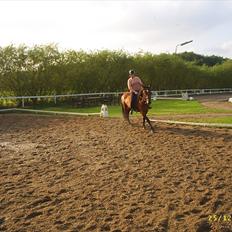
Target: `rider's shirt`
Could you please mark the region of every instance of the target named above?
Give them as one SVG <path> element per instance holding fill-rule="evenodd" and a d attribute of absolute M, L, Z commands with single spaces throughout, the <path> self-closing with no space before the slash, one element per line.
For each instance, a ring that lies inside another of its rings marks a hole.
<path fill-rule="evenodd" d="M 133 78 L 131 77 L 129 78 L 127 83 L 128 87 L 128 88 L 131 92 L 135 92 L 138 93 L 142 87 L 143 83 L 142 85 L 142 82 L 138 76 L 134 76 Z"/>

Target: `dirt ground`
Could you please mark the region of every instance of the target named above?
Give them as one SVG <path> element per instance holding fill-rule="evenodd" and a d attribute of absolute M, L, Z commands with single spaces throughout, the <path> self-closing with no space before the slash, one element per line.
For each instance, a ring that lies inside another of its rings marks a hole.
<path fill-rule="evenodd" d="M 134 126 L 129 126 L 120 119 L 101 119 L 97 117 L 71 117 L 37 116 L 6 114 L 0 116 L 0 231 L 18 232 L 31 231 L 76 231 L 153 232 L 158 231 L 185 232 L 232 231 L 232 130 L 160 124 L 154 124 L 155 134 L 141 128 L 141 122 L 137 118 L 133 119 Z"/>
<path fill-rule="evenodd" d="M 227 102 L 228 100 L 228 99 L 232 97 L 232 93 L 230 94 L 219 94 L 203 95 L 194 95 L 194 99 L 196 99 L 202 102 L 207 102 L 211 101 L 212 102 L 216 101 L 219 102 L 224 102 L 222 101 Z"/>

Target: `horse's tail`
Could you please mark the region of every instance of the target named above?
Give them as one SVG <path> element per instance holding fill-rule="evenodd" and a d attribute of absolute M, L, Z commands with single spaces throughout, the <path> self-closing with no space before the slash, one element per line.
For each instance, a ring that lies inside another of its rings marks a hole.
<path fill-rule="evenodd" d="M 121 99 L 121 107 L 123 118 L 126 119 L 125 105 L 125 100 L 122 94 Z"/>
<path fill-rule="evenodd" d="M 129 111 L 128 111 L 126 102 L 127 98 L 126 98 L 128 94 L 126 93 L 124 93 L 121 97 L 121 108 L 122 110 L 123 118 L 129 122 L 130 124 L 129 115 Z"/>

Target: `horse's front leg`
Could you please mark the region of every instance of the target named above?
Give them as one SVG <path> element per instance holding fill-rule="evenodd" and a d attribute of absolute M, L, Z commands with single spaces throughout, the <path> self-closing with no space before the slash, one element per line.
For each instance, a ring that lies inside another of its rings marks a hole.
<path fill-rule="evenodd" d="M 129 112 L 127 115 L 127 120 L 130 125 L 131 123 L 129 117 Z"/>
<path fill-rule="evenodd" d="M 147 121 L 150 127 L 152 132 L 154 132 L 154 130 L 153 126 L 152 126 L 150 121 L 148 117 L 146 115 L 145 118 Z"/>

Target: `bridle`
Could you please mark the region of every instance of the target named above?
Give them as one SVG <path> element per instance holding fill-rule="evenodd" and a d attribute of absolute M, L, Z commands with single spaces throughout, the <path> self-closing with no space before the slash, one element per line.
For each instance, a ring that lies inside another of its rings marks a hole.
<path fill-rule="evenodd" d="M 151 96 L 150 91 L 149 89 L 145 88 L 143 88 L 140 93 L 140 97 L 139 101 L 142 103 L 142 102 L 147 105 L 149 105 L 151 101 L 150 96 Z"/>

